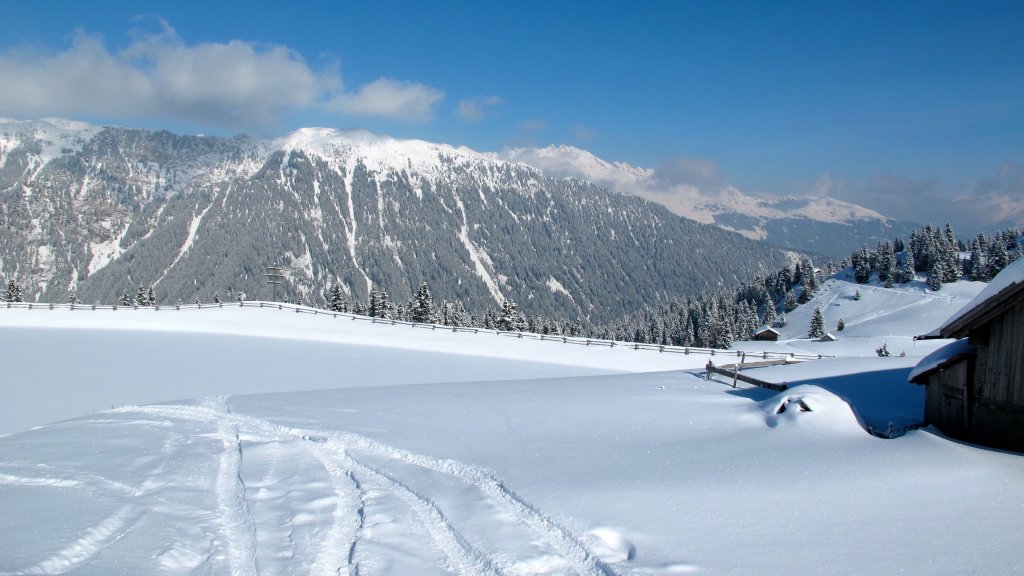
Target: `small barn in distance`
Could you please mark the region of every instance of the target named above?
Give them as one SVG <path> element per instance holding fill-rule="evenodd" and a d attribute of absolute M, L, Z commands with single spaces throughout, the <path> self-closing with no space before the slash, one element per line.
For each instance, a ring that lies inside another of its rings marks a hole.
<path fill-rule="evenodd" d="M 777 341 L 781 333 L 769 326 L 763 326 L 754 331 L 754 340 L 763 341 Z"/>
<path fill-rule="evenodd" d="M 1009 265 L 973 300 L 939 329 L 939 337 L 961 339 L 926 356 L 908 378 L 913 383 L 926 385 L 925 416 L 926 423 L 933 424 L 949 436 L 994 447 L 1024 452 L 1024 257 Z"/>

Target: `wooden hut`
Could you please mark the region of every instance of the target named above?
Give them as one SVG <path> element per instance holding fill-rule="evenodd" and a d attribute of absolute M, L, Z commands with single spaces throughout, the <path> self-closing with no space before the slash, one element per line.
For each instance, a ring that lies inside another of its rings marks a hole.
<path fill-rule="evenodd" d="M 754 331 L 754 340 L 763 341 L 777 341 L 781 333 L 769 326 L 763 326 Z"/>
<path fill-rule="evenodd" d="M 939 329 L 939 337 L 961 339 L 926 357 L 910 375 L 910 382 L 926 385 L 925 420 L 950 436 L 972 442 L 1015 451 L 1024 451 L 1024 258 L 1013 263 L 997 276 L 987 288 Z"/>

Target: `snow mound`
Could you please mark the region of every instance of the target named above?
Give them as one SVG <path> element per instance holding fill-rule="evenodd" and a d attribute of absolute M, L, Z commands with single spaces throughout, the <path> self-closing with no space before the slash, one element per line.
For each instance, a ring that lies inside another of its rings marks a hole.
<path fill-rule="evenodd" d="M 820 387 L 812 385 L 800 385 L 758 403 L 755 408 L 763 417 L 769 428 L 786 427 L 806 427 L 820 429 L 830 429 L 838 431 L 851 431 L 858 434 L 864 433 L 857 417 L 848 403 L 836 395 Z"/>
<path fill-rule="evenodd" d="M 585 538 L 590 550 L 606 563 L 613 564 L 633 560 L 636 555 L 636 546 L 619 531 L 611 528 L 596 528 L 588 533 Z"/>

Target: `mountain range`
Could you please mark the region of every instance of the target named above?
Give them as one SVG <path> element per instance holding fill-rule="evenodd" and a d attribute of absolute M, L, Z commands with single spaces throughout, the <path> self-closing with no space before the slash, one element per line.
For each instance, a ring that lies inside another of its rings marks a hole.
<path fill-rule="evenodd" d="M 491 308 L 508 298 L 532 315 L 571 316 L 602 323 L 647 305 L 739 283 L 791 260 L 789 252 L 717 227 L 679 216 L 660 205 L 580 179 L 555 177 L 527 164 L 451 146 L 412 140 L 398 140 L 365 132 L 307 128 L 277 138 L 181 136 L 164 131 L 94 126 L 66 120 L 0 121 L 0 276 L 18 279 L 28 300 L 61 301 L 73 293 L 83 302 L 115 302 L 125 290 L 152 284 L 162 304 L 244 292 L 249 299 L 270 297 L 264 277 L 267 265 L 283 266 L 285 298 L 320 303 L 327 288 L 338 282 L 350 300 L 366 301 L 371 290 L 387 291 L 394 302 L 406 302 L 420 282 L 428 282 L 436 299 L 460 299 L 471 312 Z"/>
<path fill-rule="evenodd" d="M 588 151 L 571 146 L 562 145 L 543 148 L 514 148 L 503 151 L 498 157 L 535 167 L 552 176 L 580 178 L 621 193 L 634 195 L 664 206 L 677 215 L 737 232 L 751 239 L 764 240 L 774 245 L 800 251 L 820 254 L 839 260 L 863 245 L 871 247 L 881 240 L 891 240 L 897 236 L 907 237 L 917 224 L 891 218 L 871 209 L 825 196 L 767 198 L 746 194 L 734 186 L 721 182 L 695 184 L 668 177 L 654 169 L 600 159 Z M 696 172 L 707 172 L 711 167 L 697 165 L 691 168 Z"/>

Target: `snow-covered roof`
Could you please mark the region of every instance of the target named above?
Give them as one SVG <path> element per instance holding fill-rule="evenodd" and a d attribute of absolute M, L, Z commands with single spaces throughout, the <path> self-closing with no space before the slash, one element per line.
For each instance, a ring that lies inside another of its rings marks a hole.
<path fill-rule="evenodd" d="M 972 355 L 976 352 L 976 347 L 968 343 L 968 339 L 964 338 L 950 343 L 936 350 L 924 357 L 910 373 L 908 376 L 908 382 L 923 383 L 919 380 L 938 369 L 950 364 L 959 357 L 968 355 Z"/>
<path fill-rule="evenodd" d="M 1024 287 L 1024 257 L 1011 263 L 998 274 L 978 295 L 951 317 L 939 328 L 939 332 L 944 336 L 951 327 L 955 328 L 958 323 L 985 305 L 1003 295 L 1010 294 L 1007 290 L 1019 285 Z"/>
<path fill-rule="evenodd" d="M 818 341 L 825 342 L 830 342 L 835 341 L 838 339 L 834 334 L 830 333 L 826 333 L 820 337 Z"/>
<path fill-rule="evenodd" d="M 772 327 L 767 325 L 763 325 L 755 330 L 753 334 L 760 334 L 766 332 L 772 332 L 778 335 L 780 332 Z"/>

